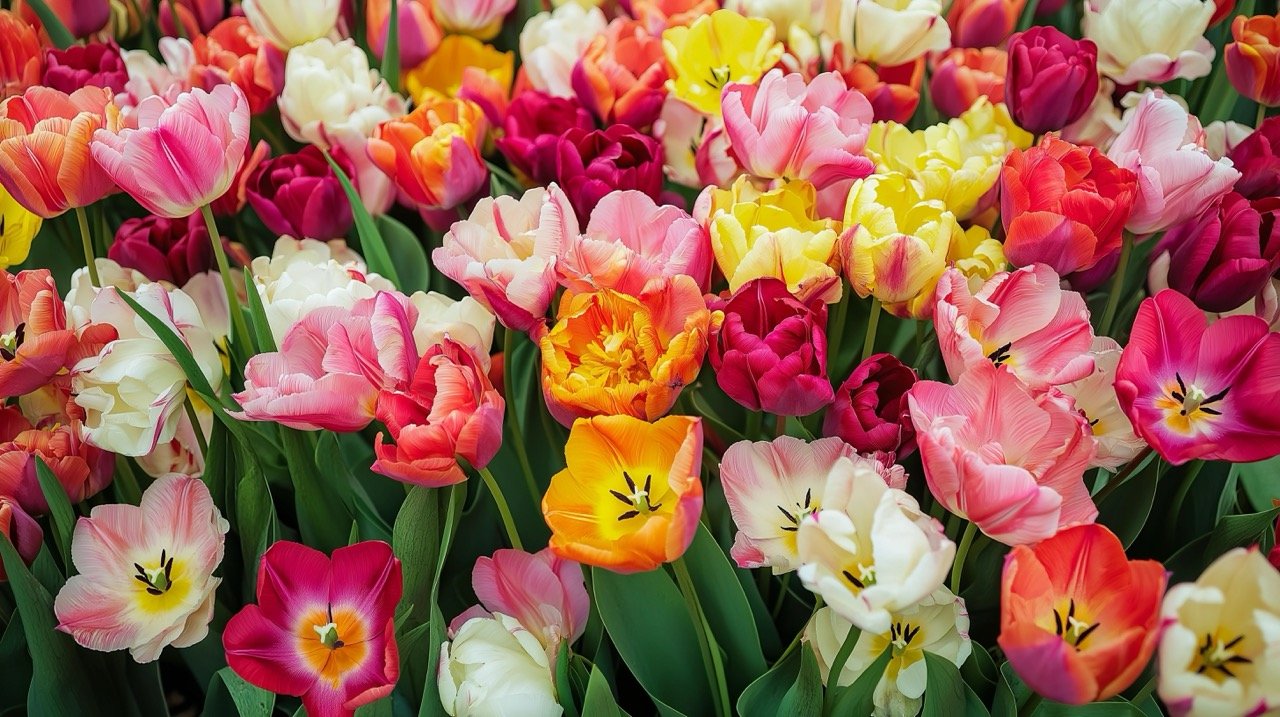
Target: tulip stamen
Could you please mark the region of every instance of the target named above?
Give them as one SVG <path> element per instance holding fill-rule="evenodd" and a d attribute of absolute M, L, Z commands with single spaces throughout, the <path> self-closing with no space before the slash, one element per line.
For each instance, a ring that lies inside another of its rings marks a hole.
<path fill-rule="evenodd" d="M 0 355 L 7 361 L 14 360 L 17 349 L 21 346 L 24 340 L 25 328 L 25 323 L 19 323 L 14 331 L 0 336 Z M 0 234 L 3 234 L 3 226 L 0 222 Z"/>
<path fill-rule="evenodd" d="M 905 650 L 919 633 L 922 627 L 918 626 L 914 626 L 908 623 L 900 623 L 896 622 L 891 625 L 890 632 L 890 643 L 894 649 L 894 653 L 897 654 Z"/>
<path fill-rule="evenodd" d="M 776 506 L 790 524 L 780 525 L 780 529 L 787 532 L 796 532 L 801 521 L 805 518 L 816 513 L 818 507 L 812 503 L 812 489 L 807 489 L 803 503 L 796 502 L 795 505 L 797 510 L 794 512 L 788 510 L 781 505 Z"/>
<path fill-rule="evenodd" d="M 1252 659 L 1236 653 L 1235 648 L 1245 639 L 1243 634 L 1239 635 L 1227 642 L 1217 639 L 1214 633 L 1206 633 L 1204 642 L 1199 651 L 1201 664 L 1197 669 L 1197 674 L 1211 673 L 1216 670 L 1226 677 L 1233 678 L 1237 677 L 1230 666 L 1249 665 L 1253 663 Z"/>
<path fill-rule="evenodd" d="M 714 90 L 719 91 L 728 83 L 731 73 L 730 68 L 726 65 L 709 68 L 710 78 L 704 79 L 704 83 Z"/>
<path fill-rule="evenodd" d="M 1081 649 L 1082 643 L 1099 627 L 1100 623 L 1089 623 L 1075 616 L 1076 608 L 1074 599 L 1070 599 L 1067 610 L 1062 613 L 1055 609 L 1053 613 L 1055 622 L 1055 633 L 1077 649 Z"/>
<path fill-rule="evenodd" d="M 988 354 L 988 359 L 992 361 L 995 365 L 999 366 L 1006 362 L 1010 357 L 1011 343 L 1007 343 Z"/>
<path fill-rule="evenodd" d="M 627 505 L 629 509 L 619 515 L 617 521 L 624 521 L 645 514 L 653 513 L 662 507 L 662 503 L 655 504 L 651 502 L 651 488 L 652 474 L 646 476 L 642 490 L 627 471 L 623 471 L 623 477 L 631 494 L 624 493 L 610 488 L 610 493 L 621 502 Z"/>
<path fill-rule="evenodd" d="M 133 566 L 137 572 L 133 577 L 146 586 L 145 591 L 152 596 L 160 596 L 172 588 L 174 582 L 172 578 L 173 558 L 167 555 L 167 550 L 162 549 L 159 563 L 153 570 L 135 562 Z"/>

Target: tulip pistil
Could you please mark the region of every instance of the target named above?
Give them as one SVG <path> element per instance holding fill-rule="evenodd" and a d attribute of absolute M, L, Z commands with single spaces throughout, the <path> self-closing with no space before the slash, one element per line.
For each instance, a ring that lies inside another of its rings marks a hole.
<path fill-rule="evenodd" d="M 890 632 L 890 643 L 893 648 L 895 656 L 905 650 L 919 633 L 922 627 L 918 626 L 914 626 L 908 623 L 900 623 L 896 622 L 891 625 Z"/>
<path fill-rule="evenodd" d="M 323 625 L 312 625 L 313 629 L 319 637 L 321 643 L 326 647 L 330 649 L 344 648 L 345 644 L 339 637 L 337 625 L 333 618 L 332 607 L 330 604 L 327 613 L 328 622 Z"/>
<path fill-rule="evenodd" d="M 163 548 L 157 568 L 146 568 L 137 562 L 133 564 L 136 570 L 135 579 L 142 583 L 146 586 L 146 592 L 151 595 L 158 596 L 168 591 L 173 585 L 172 573 L 173 563 L 173 558 L 167 555 L 167 551 Z"/>
<path fill-rule="evenodd" d="M 17 350 L 22 344 L 24 340 L 25 323 L 19 323 L 14 331 L 0 336 L 0 354 L 6 361 L 13 360 Z M 0 233 L 3 233 L 3 228 L 0 224 Z"/>
<path fill-rule="evenodd" d="M 731 73 L 730 68 L 726 65 L 709 68 L 710 78 L 703 81 L 711 88 L 718 91 L 724 87 L 729 81 Z"/>
<path fill-rule="evenodd" d="M 1053 612 L 1055 623 L 1055 633 L 1078 650 L 1082 647 L 1083 642 L 1100 627 L 1100 623 L 1089 623 L 1076 617 L 1076 607 L 1074 599 L 1070 599 L 1067 610 L 1061 613 L 1056 608 Z"/>
<path fill-rule="evenodd" d="M 610 493 L 629 508 L 618 516 L 618 521 L 625 521 L 643 514 L 647 515 L 656 511 L 662 507 L 662 503 L 655 504 L 651 503 L 651 474 L 646 476 L 641 490 L 632 477 L 624 470 L 623 476 L 630 493 L 624 493 L 610 488 Z"/>
<path fill-rule="evenodd" d="M 853 571 L 846 569 L 842 571 L 843 577 L 855 588 L 859 590 L 865 589 L 876 584 L 876 575 L 874 565 L 868 566 L 859 563 L 852 567 L 856 569 L 858 574 L 856 576 Z"/>
<path fill-rule="evenodd" d="M 1215 670 L 1224 677 L 1236 678 L 1232 668 L 1252 664 L 1252 659 L 1236 653 L 1236 649 L 1244 639 L 1244 635 L 1239 635 L 1226 642 L 1216 637 L 1215 633 L 1206 633 L 1204 642 L 1199 651 L 1199 655 L 1201 663 L 1197 670 L 1197 674 L 1208 673 L 1212 676 Z"/>
<path fill-rule="evenodd" d="M 818 506 L 814 505 L 812 501 L 812 489 L 807 489 L 803 503 L 795 502 L 796 510 L 793 512 L 778 504 L 777 508 L 790 523 L 780 526 L 781 530 L 788 532 L 796 532 L 801 521 L 805 518 L 817 512 Z"/>

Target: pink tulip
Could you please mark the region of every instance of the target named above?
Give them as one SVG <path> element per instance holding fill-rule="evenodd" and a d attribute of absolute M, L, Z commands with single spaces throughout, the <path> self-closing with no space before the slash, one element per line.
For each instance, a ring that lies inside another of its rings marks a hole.
<path fill-rule="evenodd" d="M 1106 154 L 1119 166 L 1133 171 L 1138 176 L 1138 190 L 1133 212 L 1126 227 L 1133 234 L 1146 235 L 1161 231 L 1198 215 L 1230 190 L 1240 175 L 1229 159 L 1214 160 L 1205 149 L 1204 133 L 1199 120 L 1174 99 L 1157 89 L 1147 91 L 1126 118 L 1126 123 Z"/>
<path fill-rule="evenodd" d="M 144 491 L 140 505 L 112 504 L 93 507 L 89 517 L 78 519 L 72 539 L 72 559 L 79 574 L 70 578 L 58 594 L 53 607 L 59 621 L 58 629 L 71 635 L 79 645 L 102 652 L 129 648 L 134 660 L 144 663 L 156 660 L 165 646 L 187 647 L 204 640 L 213 614 L 215 591 L 221 580 L 211 575 L 223 558 L 225 534 L 230 526 L 215 506 L 208 488 L 199 479 L 173 473 L 157 480 Z"/>
<path fill-rule="evenodd" d="M 375 415 L 378 392 L 384 388 L 395 389 L 407 385 L 418 357 L 412 332 L 417 314 L 402 295 L 380 291 L 375 297 L 359 301 L 351 310 L 329 306 L 310 312 L 290 328 L 278 352 L 255 355 L 245 367 L 245 390 L 233 396 L 244 408 L 236 416 L 242 420 L 273 421 L 301 430 L 357 431 L 368 425 Z"/>
<path fill-rule="evenodd" d="M 480 603 L 457 616 L 450 625 L 450 631 L 455 632 L 466 620 L 476 617 L 489 617 L 491 613 L 500 613 L 515 618 L 527 630 L 535 635 L 550 654 L 554 654 L 562 639 L 572 644 L 583 634 L 590 611 L 590 598 L 586 591 L 581 564 L 558 557 L 548 547 L 534 554 L 514 549 L 499 549 L 490 557 L 478 557 L 472 575 L 472 587 Z"/>
<path fill-rule="evenodd" d="M 853 180 L 870 175 L 874 168 L 872 162 L 862 154 L 873 119 L 873 108 L 860 91 L 849 89 L 841 74 L 834 72 L 820 74 L 807 84 L 798 72 L 787 75 L 776 69 L 766 74 L 759 84 L 729 83 L 723 88 L 721 101 L 725 128 L 735 155 L 749 173 L 766 178 L 804 179 L 813 183 L 819 191 L 830 190 L 829 211 L 820 212 L 825 216 L 837 216 L 843 211 L 844 199 Z"/>
<path fill-rule="evenodd" d="M 527 331 L 543 322 L 556 288 L 555 270 L 556 256 L 578 233 L 578 222 L 566 195 L 553 183 L 547 189 L 533 188 L 518 199 L 507 196 L 481 198 L 467 220 L 457 222 L 444 237 L 442 246 L 432 252 L 432 261 L 441 272 L 463 286 L 471 296 L 495 314 L 502 324 L 511 329 Z"/>
<path fill-rule="evenodd" d="M 989 537 L 1009 545 L 1029 544 L 1050 537 L 1066 524 L 1094 522 L 1098 513 L 1082 477 L 1096 450 L 1090 427 L 1068 398 L 1054 389 L 1034 395 L 1011 371 L 984 361 L 968 369 L 954 386 L 931 381 L 918 382 L 908 394 L 909 409 L 915 428 L 926 479 L 932 495 L 948 510 L 975 523 Z"/>
<path fill-rule="evenodd" d="M 490 39 L 500 31 L 503 18 L 514 9 L 517 0 L 435 0 L 432 4 L 432 10 L 436 20 L 444 30 L 454 33 L 473 35 L 481 39 Z"/>
<path fill-rule="evenodd" d="M 708 231 L 682 209 L 668 204 L 659 205 L 645 193 L 630 190 L 619 190 L 606 195 L 596 206 L 583 235 L 570 235 L 559 256 L 557 266 L 561 282 L 572 291 L 582 292 L 611 289 L 635 295 L 639 294 L 650 280 L 680 274 L 694 278 L 704 292 L 709 290 L 713 257 Z"/>
<path fill-rule="evenodd" d="M 221 197 L 230 187 L 244 158 L 249 136 L 250 111 L 245 96 L 236 85 L 220 85 L 208 93 L 198 88 L 182 94 L 171 104 L 157 95 L 141 101 L 136 111 L 137 129 L 124 128 L 117 134 L 101 129 L 95 132 L 91 149 L 93 157 L 116 183 L 153 214 L 173 218 L 185 217 Z"/>
<path fill-rule="evenodd" d="M 486 466 L 499 449 L 502 439 L 503 399 L 470 349 L 446 337 L 442 342 L 428 348 L 418 364 L 408 387 L 403 390 L 384 390 L 378 399 L 377 418 L 386 425 L 394 444 L 384 442 L 380 432 L 374 445 L 376 457 L 372 471 L 410 483 L 432 486 L 450 485 L 465 480 L 466 476 L 458 462 L 461 457 L 477 469 Z"/>
<path fill-rule="evenodd" d="M 385 542 L 365 541 L 335 550 L 331 557 L 299 543 L 278 541 L 263 554 L 257 577 L 257 603 L 242 608 L 227 624 L 222 640 L 229 667 L 247 682 L 272 692 L 301 697 L 305 711 L 314 717 L 351 717 L 357 708 L 389 695 L 399 676 L 399 655 L 395 637 L 395 610 L 403 591 L 401 564 Z"/>
<path fill-rule="evenodd" d="M 940 351 L 953 382 L 978 364 L 1004 365 L 1030 388 L 1038 390 L 1079 380 L 1093 372 L 1094 366 L 1091 350 L 1093 336 L 1088 309 L 1082 296 L 1076 292 L 1060 289 L 1060 277 L 1046 264 L 1034 264 L 1014 271 L 996 274 L 975 293 L 971 293 L 967 278 L 959 270 L 949 269 L 939 281 L 934 319 Z"/>
<path fill-rule="evenodd" d="M 44 534 L 38 522 L 24 511 L 18 503 L 6 496 L 0 494 L 0 540 L 9 540 L 25 564 L 30 565 L 37 557 L 43 546 Z M 0 563 L 0 582 L 6 581 L 8 577 L 3 565 Z"/>
<path fill-rule="evenodd" d="M 1116 372 L 1115 387 L 1120 405 L 1133 423 L 1135 431 L 1169 462 L 1177 465 L 1195 459 L 1253 462 L 1280 454 L 1280 418 L 1275 409 L 1280 403 L 1280 334 L 1270 332 L 1265 320 L 1249 315 L 1227 316 L 1209 325 L 1204 314 L 1186 297 L 1172 290 L 1164 290 L 1142 302 Z"/>

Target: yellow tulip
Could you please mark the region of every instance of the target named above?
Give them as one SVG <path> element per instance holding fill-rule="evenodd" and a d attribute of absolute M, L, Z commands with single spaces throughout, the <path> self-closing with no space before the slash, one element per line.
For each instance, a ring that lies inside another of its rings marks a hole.
<path fill-rule="evenodd" d="M 754 83 L 782 57 L 783 45 L 775 40 L 776 32 L 772 22 L 764 18 L 746 17 L 729 10 L 718 10 L 708 15 L 702 16 L 688 26 L 669 27 L 662 35 L 664 53 L 671 67 L 672 78 L 666 82 L 669 92 L 707 115 L 719 115 L 721 89 L 729 82 Z"/>
<path fill-rule="evenodd" d="M 512 83 L 514 72 L 514 60 L 512 52 L 501 52 L 492 46 L 467 35 L 447 35 L 435 52 L 419 65 L 404 74 L 405 89 L 416 105 L 422 105 L 431 95 L 455 98 L 464 87 L 483 96 L 496 95 L 504 103 Z"/>
<path fill-rule="evenodd" d="M 0 268 L 6 268 L 23 262 L 27 259 L 32 242 L 42 225 L 42 219 L 18 203 L 4 188 L 0 186 Z"/>

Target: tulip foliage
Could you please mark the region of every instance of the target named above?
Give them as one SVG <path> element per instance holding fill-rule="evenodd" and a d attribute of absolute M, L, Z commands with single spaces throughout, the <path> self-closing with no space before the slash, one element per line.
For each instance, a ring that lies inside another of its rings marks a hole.
<path fill-rule="evenodd" d="M 1280 711 L 1280 116 L 1280 7 L 1263 0 L 0 0 L 0 714 L 257 717 L 874 715 L 1251 717 Z"/>

